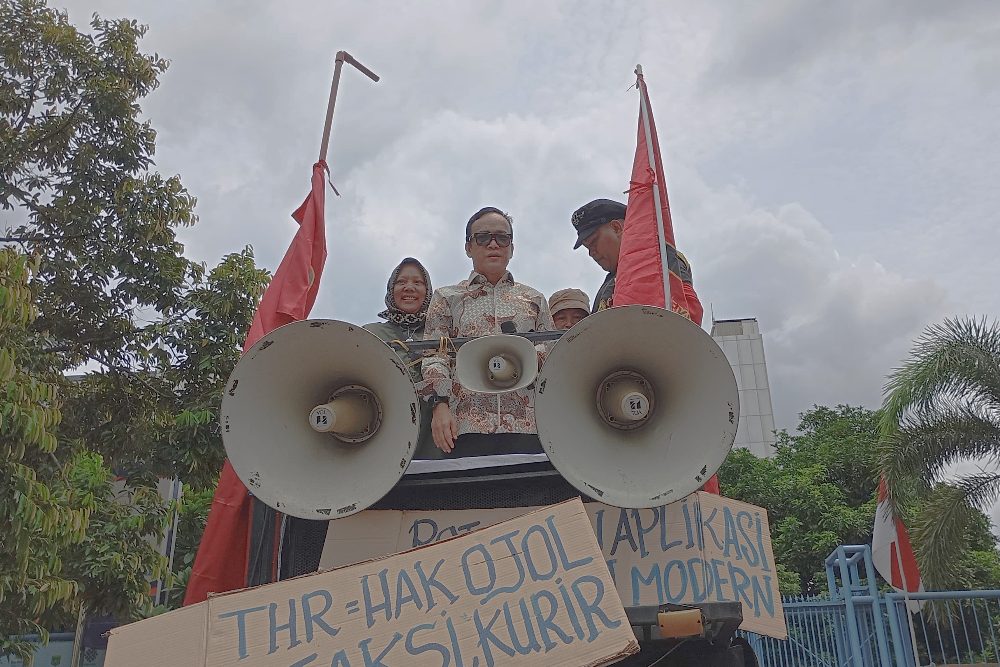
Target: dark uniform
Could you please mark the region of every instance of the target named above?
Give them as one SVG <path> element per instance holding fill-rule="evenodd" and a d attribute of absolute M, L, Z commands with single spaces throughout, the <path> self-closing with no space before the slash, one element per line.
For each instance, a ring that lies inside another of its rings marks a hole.
<path fill-rule="evenodd" d="M 577 233 L 577 239 L 573 249 L 579 248 L 589 236 L 602 226 L 615 220 L 624 220 L 626 212 L 626 206 L 621 203 L 606 199 L 597 199 L 586 204 L 575 211 L 571 217 L 571 222 Z M 616 273 L 609 273 L 595 296 L 592 313 L 612 307 L 613 297 L 615 286 Z"/>
<path fill-rule="evenodd" d="M 615 285 L 616 273 L 608 273 L 604 282 L 599 289 L 595 297 L 592 313 L 612 307 L 613 297 Z"/>

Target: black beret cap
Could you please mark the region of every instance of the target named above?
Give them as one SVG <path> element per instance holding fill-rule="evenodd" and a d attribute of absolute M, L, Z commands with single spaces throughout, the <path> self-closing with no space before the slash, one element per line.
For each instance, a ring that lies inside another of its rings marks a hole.
<path fill-rule="evenodd" d="M 601 226 L 614 220 L 625 220 L 626 206 L 621 203 L 607 199 L 597 199 L 586 204 L 578 209 L 572 214 L 571 221 L 577 232 L 577 239 L 573 249 L 579 248 L 585 240 Z"/>

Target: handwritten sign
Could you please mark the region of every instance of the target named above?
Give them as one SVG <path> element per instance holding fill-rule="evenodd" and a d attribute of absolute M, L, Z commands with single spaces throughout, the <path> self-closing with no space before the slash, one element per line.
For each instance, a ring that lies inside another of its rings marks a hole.
<path fill-rule="evenodd" d="M 505 665 L 606 665 L 639 650 L 581 501 L 574 500 L 444 542 L 435 540 L 404 553 L 262 587 L 214 597 L 198 605 L 116 629 L 111 633 L 106 667 L 145 665 L 251 665 L 291 667 L 384 667 L 407 664 L 491 667 Z"/>
<path fill-rule="evenodd" d="M 778 638 L 786 638 L 784 614 L 779 593 L 766 511 L 759 507 L 707 493 L 696 493 L 678 502 L 658 508 L 633 510 L 592 503 L 585 505 L 594 532 L 624 605 L 740 601 L 743 608 L 743 629 Z M 342 565 L 454 537 L 524 513 L 532 508 L 438 511 L 369 511 L 331 523 L 320 567 Z"/>

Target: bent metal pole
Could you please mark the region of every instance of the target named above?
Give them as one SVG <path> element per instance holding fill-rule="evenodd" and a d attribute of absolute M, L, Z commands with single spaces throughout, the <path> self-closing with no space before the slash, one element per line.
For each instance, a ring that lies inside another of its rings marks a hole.
<path fill-rule="evenodd" d="M 333 78 L 319 155 L 320 162 L 326 160 L 330 138 L 333 117 L 339 85 L 342 67 L 345 62 L 353 66 L 375 82 L 379 81 L 380 77 L 366 67 L 345 51 L 338 51 L 335 58 L 335 70 Z"/>

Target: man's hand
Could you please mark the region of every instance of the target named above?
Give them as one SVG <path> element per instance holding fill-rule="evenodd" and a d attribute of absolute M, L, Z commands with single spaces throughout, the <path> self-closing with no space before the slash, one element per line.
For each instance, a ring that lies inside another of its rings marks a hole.
<path fill-rule="evenodd" d="M 449 454 L 454 448 L 455 440 L 458 435 L 458 426 L 447 402 L 443 402 L 435 405 L 432 414 L 432 422 L 431 424 L 433 440 L 436 446 L 444 452 Z"/>

